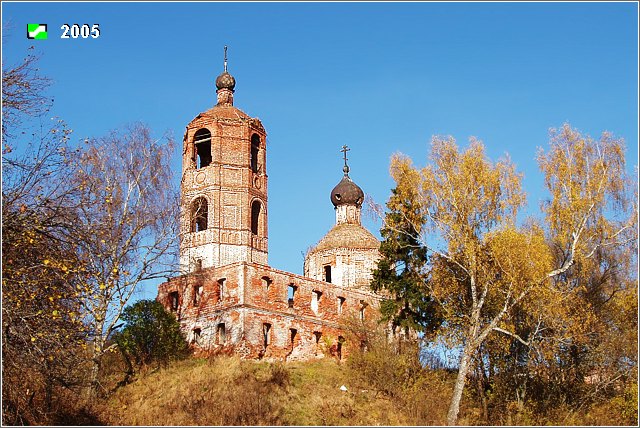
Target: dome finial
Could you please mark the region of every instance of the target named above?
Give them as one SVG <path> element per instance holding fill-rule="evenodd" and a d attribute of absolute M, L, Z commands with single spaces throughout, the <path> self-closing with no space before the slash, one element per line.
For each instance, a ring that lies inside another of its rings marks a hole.
<path fill-rule="evenodd" d="M 350 170 L 348 165 L 347 162 L 348 158 L 347 157 L 347 152 L 350 150 L 347 145 L 343 145 L 342 148 L 341 152 L 343 152 L 344 164 L 343 171 L 345 176 L 348 176 L 349 170 Z"/>
<path fill-rule="evenodd" d="M 224 49 L 224 71 L 216 78 L 215 83 L 217 89 L 218 99 L 218 105 L 233 105 L 233 94 L 236 82 L 234 77 L 228 73 L 227 68 L 227 47 L 225 44 Z"/>
<path fill-rule="evenodd" d="M 361 206 L 364 199 L 364 191 L 352 181 L 348 174 L 350 170 L 347 161 L 347 153 L 350 149 L 344 144 L 341 151 L 343 153 L 344 165 L 343 169 L 344 173 L 344 177 L 342 179 L 331 192 L 331 200 L 334 206 L 345 205 L 355 205 L 359 207 Z"/>

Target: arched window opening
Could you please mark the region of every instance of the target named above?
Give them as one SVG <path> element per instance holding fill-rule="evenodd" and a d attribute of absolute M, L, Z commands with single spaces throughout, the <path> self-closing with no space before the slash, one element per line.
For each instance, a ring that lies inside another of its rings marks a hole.
<path fill-rule="evenodd" d="M 287 295 L 288 305 L 289 309 L 294 307 L 294 302 L 295 294 L 297 290 L 297 286 L 293 284 L 289 284 L 287 288 Z"/>
<path fill-rule="evenodd" d="M 194 287 L 193 300 L 193 306 L 198 306 L 200 303 L 203 290 L 203 286 L 201 285 L 195 285 Z"/>
<path fill-rule="evenodd" d="M 263 347 L 266 348 L 271 342 L 271 324 L 267 323 L 263 323 Z"/>
<path fill-rule="evenodd" d="M 174 291 L 169 293 L 169 300 L 170 310 L 173 311 L 177 311 L 179 306 L 179 293 L 176 291 Z"/>
<path fill-rule="evenodd" d="M 316 313 L 318 312 L 320 300 L 321 300 L 322 292 L 317 290 L 313 290 L 312 293 L 311 308 L 315 314 Z"/>
<path fill-rule="evenodd" d="M 327 282 L 331 283 L 332 282 L 331 269 L 331 265 L 325 265 L 324 268 L 324 281 Z"/>
<path fill-rule="evenodd" d="M 223 300 L 225 292 L 225 286 L 226 278 L 222 278 L 217 281 L 218 283 L 218 301 L 219 301 Z"/>
<path fill-rule="evenodd" d="M 212 159 L 211 150 L 211 134 L 209 130 L 203 128 L 197 131 L 194 136 L 194 145 L 196 150 L 197 162 L 197 168 L 202 168 L 207 166 L 211 163 Z"/>
<path fill-rule="evenodd" d="M 251 210 L 251 231 L 254 235 L 258 235 L 259 227 L 260 213 L 261 209 L 261 205 L 260 201 L 256 200 L 252 203 Z"/>
<path fill-rule="evenodd" d="M 365 321 L 366 309 L 368 305 L 369 304 L 362 300 L 360 301 L 361 305 L 359 313 L 360 320 L 364 322 Z"/>
<path fill-rule="evenodd" d="M 268 277 L 267 276 L 263 276 L 262 279 L 262 283 L 266 291 L 268 291 L 273 281 Z"/>
<path fill-rule="evenodd" d="M 313 333 L 315 340 L 315 355 L 317 356 L 319 352 L 320 348 L 320 340 L 322 336 L 322 333 L 317 331 L 313 332 Z"/>
<path fill-rule="evenodd" d="M 198 197 L 192 204 L 192 232 L 197 232 L 202 231 L 207 229 L 208 225 L 208 204 L 206 198 L 202 197 Z"/>
<path fill-rule="evenodd" d="M 224 345 L 226 342 L 226 331 L 225 324 L 223 323 L 219 323 L 217 327 L 217 335 L 216 340 L 218 345 Z"/>
<path fill-rule="evenodd" d="M 192 330 L 192 339 L 191 343 L 194 344 L 200 344 L 201 334 L 201 330 L 200 328 L 196 328 Z"/>
<path fill-rule="evenodd" d="M 342 360 L 343 352 L 343 346 L 346 340 L 345 339 L 343 336 L 338 336 L 337 351 L 337 355 L 339 360 Z"/>
<path fill-rule="evenodd" d="M 258 172 L 258 159 L 259 153 L 260 139 L 257 134 L 253 134 L 251 138 L 250 166 L 253 172 L 256 173 Z"/>

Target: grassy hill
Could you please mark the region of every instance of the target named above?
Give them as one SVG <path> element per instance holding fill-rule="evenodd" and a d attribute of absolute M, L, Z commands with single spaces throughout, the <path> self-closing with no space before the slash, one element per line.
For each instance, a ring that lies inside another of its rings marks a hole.
<path fill-rule="evenodd" d="M 179 426 L 206 425 L 384 425 L 391 426 L 414 425 L 444 426 L 455 375 L 445 370 L 424 369 L 411 355 L 394 355 L 385 351 L 358 353 L 342 365 L 331 359 L 306 362 L 274 363 L 241 360 L 237 357 L 221 356 L 208 359 L 194 358 L 173 362 L 167 367 L 140 374 L 129 385 L 119 388 L 101 401 L 95 410 L 101 425 L 174 425 Z M 571 407 L 559 402 L 537 408 L 534 402 L 519 408 L 515 401 L 490 401 L 491 425 L 625 425 L 638 419 L 632 408 L 637 406 L 637 389 L 632 389 L 613 399 L 595 401 L 587 406 Z M 459 425 L 486 425 L 472 385 L 468 385 L 463 396 Z"/>
<path fill-rule="evenodd" d="M 413 393 L 399 395 L 392 390 L 382 391 L 371 382 L 364 382 L 352 366 L 338 363 L 328 359 L 303 363 L 274 363 L 242 361 L 234 357 L 219 357 L 212 359 L 191 359 L 174 363 L 169 367 L 144 375 L 128 386 L 121 388 L 109 398 L 104 423 L 121 425 L 443 425 L 448 403 L 449 379 L 435 374 L 428 379 L 424 378 L 420 384 L 413 385 Z M 382 377 L 393 373 L 380 373 Z M 340 390 L 343 384 L 348 390 Z"/>

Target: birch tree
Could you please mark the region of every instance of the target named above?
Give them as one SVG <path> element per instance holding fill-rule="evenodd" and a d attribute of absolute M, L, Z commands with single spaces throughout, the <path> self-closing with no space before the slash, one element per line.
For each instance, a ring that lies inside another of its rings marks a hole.
<path fill-rule="evenodd" d="M 69 237 L 76 245 L 87 271 L 84 283 L 80 289 L 87 323 L 90 327 L 92 364 L 90 393 L 95 393 L 98 386 L 98 376 L 102 357 L 109 349 L 107 341 L 118 325 L 118 321 L 126 305 L 145 281 L 161 279 L 174 273 L 176 249 L 178 197 L 172 182 L 169 162 L 173 146 L 171 141 L 154 140 L 145 126 L 136 125 L 121 133 L 113 132 L 105 137 L 86 141 L 78 156 L 69 159 L 78 193 L 76 204 L 75 223 Z"/>
<path fill-rule="evenodd" d="M 508 158 L 493 163 L 487 158 L 482 142 L 472 139 L 468 149 L 461 152 L 452 138 L 433 138 L 428 166 L 420 170 L 412 166 L 410 158 L 400 155 L 392 157 L 391 170 L 398 192 L 406 194 L 417 191 L 416 201 L 422 211 L 417 220 L 406 217 L 420 233 L 420 243 L 430 254 L 429 272 L 424 277 L 424 289 L 439 306 L 444 320 L 440 333 L 450 345 L 460 349 L 459 368 L 447 417 L 448 424 L 456 425 L 463 391 L 473 360 L 488 337 L 501 336 L 528 346 L 540 337 L 545 311 L 560 313 L 563 309 L 554 295 L 567 292 L 561 279 L 577 263 L 583 263 L 593 258 L 599 248 L 630 244 L 635 238 L 634 217 L 627 212 L 628 186 L 624 166 L 623 144 L 606 133 L 597 141 L 584 137 L 566 125 L 560 131 L 552 130 L 549 153 L 539 152 L 538 158 L 550 193 L 550 200 L 544 205 L 545 223 L 531 219 L 523 226 L 516 223 L 517 214 L 526 202 L 521 183 L 522 178 Z M 539 322 L 523 330 L 515 314 L 524 312 Z M 562 258 L 554 257 L 554 251 L 560 251 Z M 527 331 L 527 337 L 519 336 L 519 331 Z"/>

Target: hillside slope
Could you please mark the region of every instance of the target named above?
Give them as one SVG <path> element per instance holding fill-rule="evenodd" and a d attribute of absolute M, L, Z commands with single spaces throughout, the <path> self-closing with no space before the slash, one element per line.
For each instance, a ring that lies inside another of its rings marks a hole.
<path fill-rule="evenodd" d="M 330 359 L 308 362 L 276 363 L 243 361 L 236 357 L 217 357 L 209 359 L 191 358 L 173 363 L 166 368 L 140 375 L 129 385 L 119 388 L 100 404 L 99 421 L 106 425 L 186 426 L 237 425 L 382 425 L 390 426 L 427 425 L 444 426 L 455 374 L 444 370 L 424 369 L 411 358 L 386 352 L 369 352 L 351 356 L 346 363 L 340 364 Z M 610 399 L 597 400 L 589 405 L 574 407 L 561 403 L 543 403 L 529 402 L 520 409 L 514 401 L 489 400 L 491 425 L 625 425 L 638 419 L 633 407 L 637 408 L 637 390 L 633 382 L 628 390 Z M 484 425 L 482 411 L 472 388 L 466 388 L 459 420 L 459 425 Z"/>
<path fill-rule="evenodd" d="M 118 425 L 414 425 L 440 425 L 444 423 L 442 416 L 446 413 L 448 387 L 440 381 L 440 386 L 423 384 L 424 389 L 429 389 L 429 404 L 422 400 L 410 400 L 393 397 L 390 391 L 382 392 L 362 383 L 349 367 L 327 360 L 302 363 L 274 364 L 262 362 L 241 361 L 232 357 L 220 357 L 210 360 L 192 359 L 175 363 L 169 367 L 142 377 L 133 383 L 118 390 L 109 401 L 108 423 Z M 343 384 L 347 391 L 340 390 Z M 427 397 L 420 393 L 415 396 Z"/>

